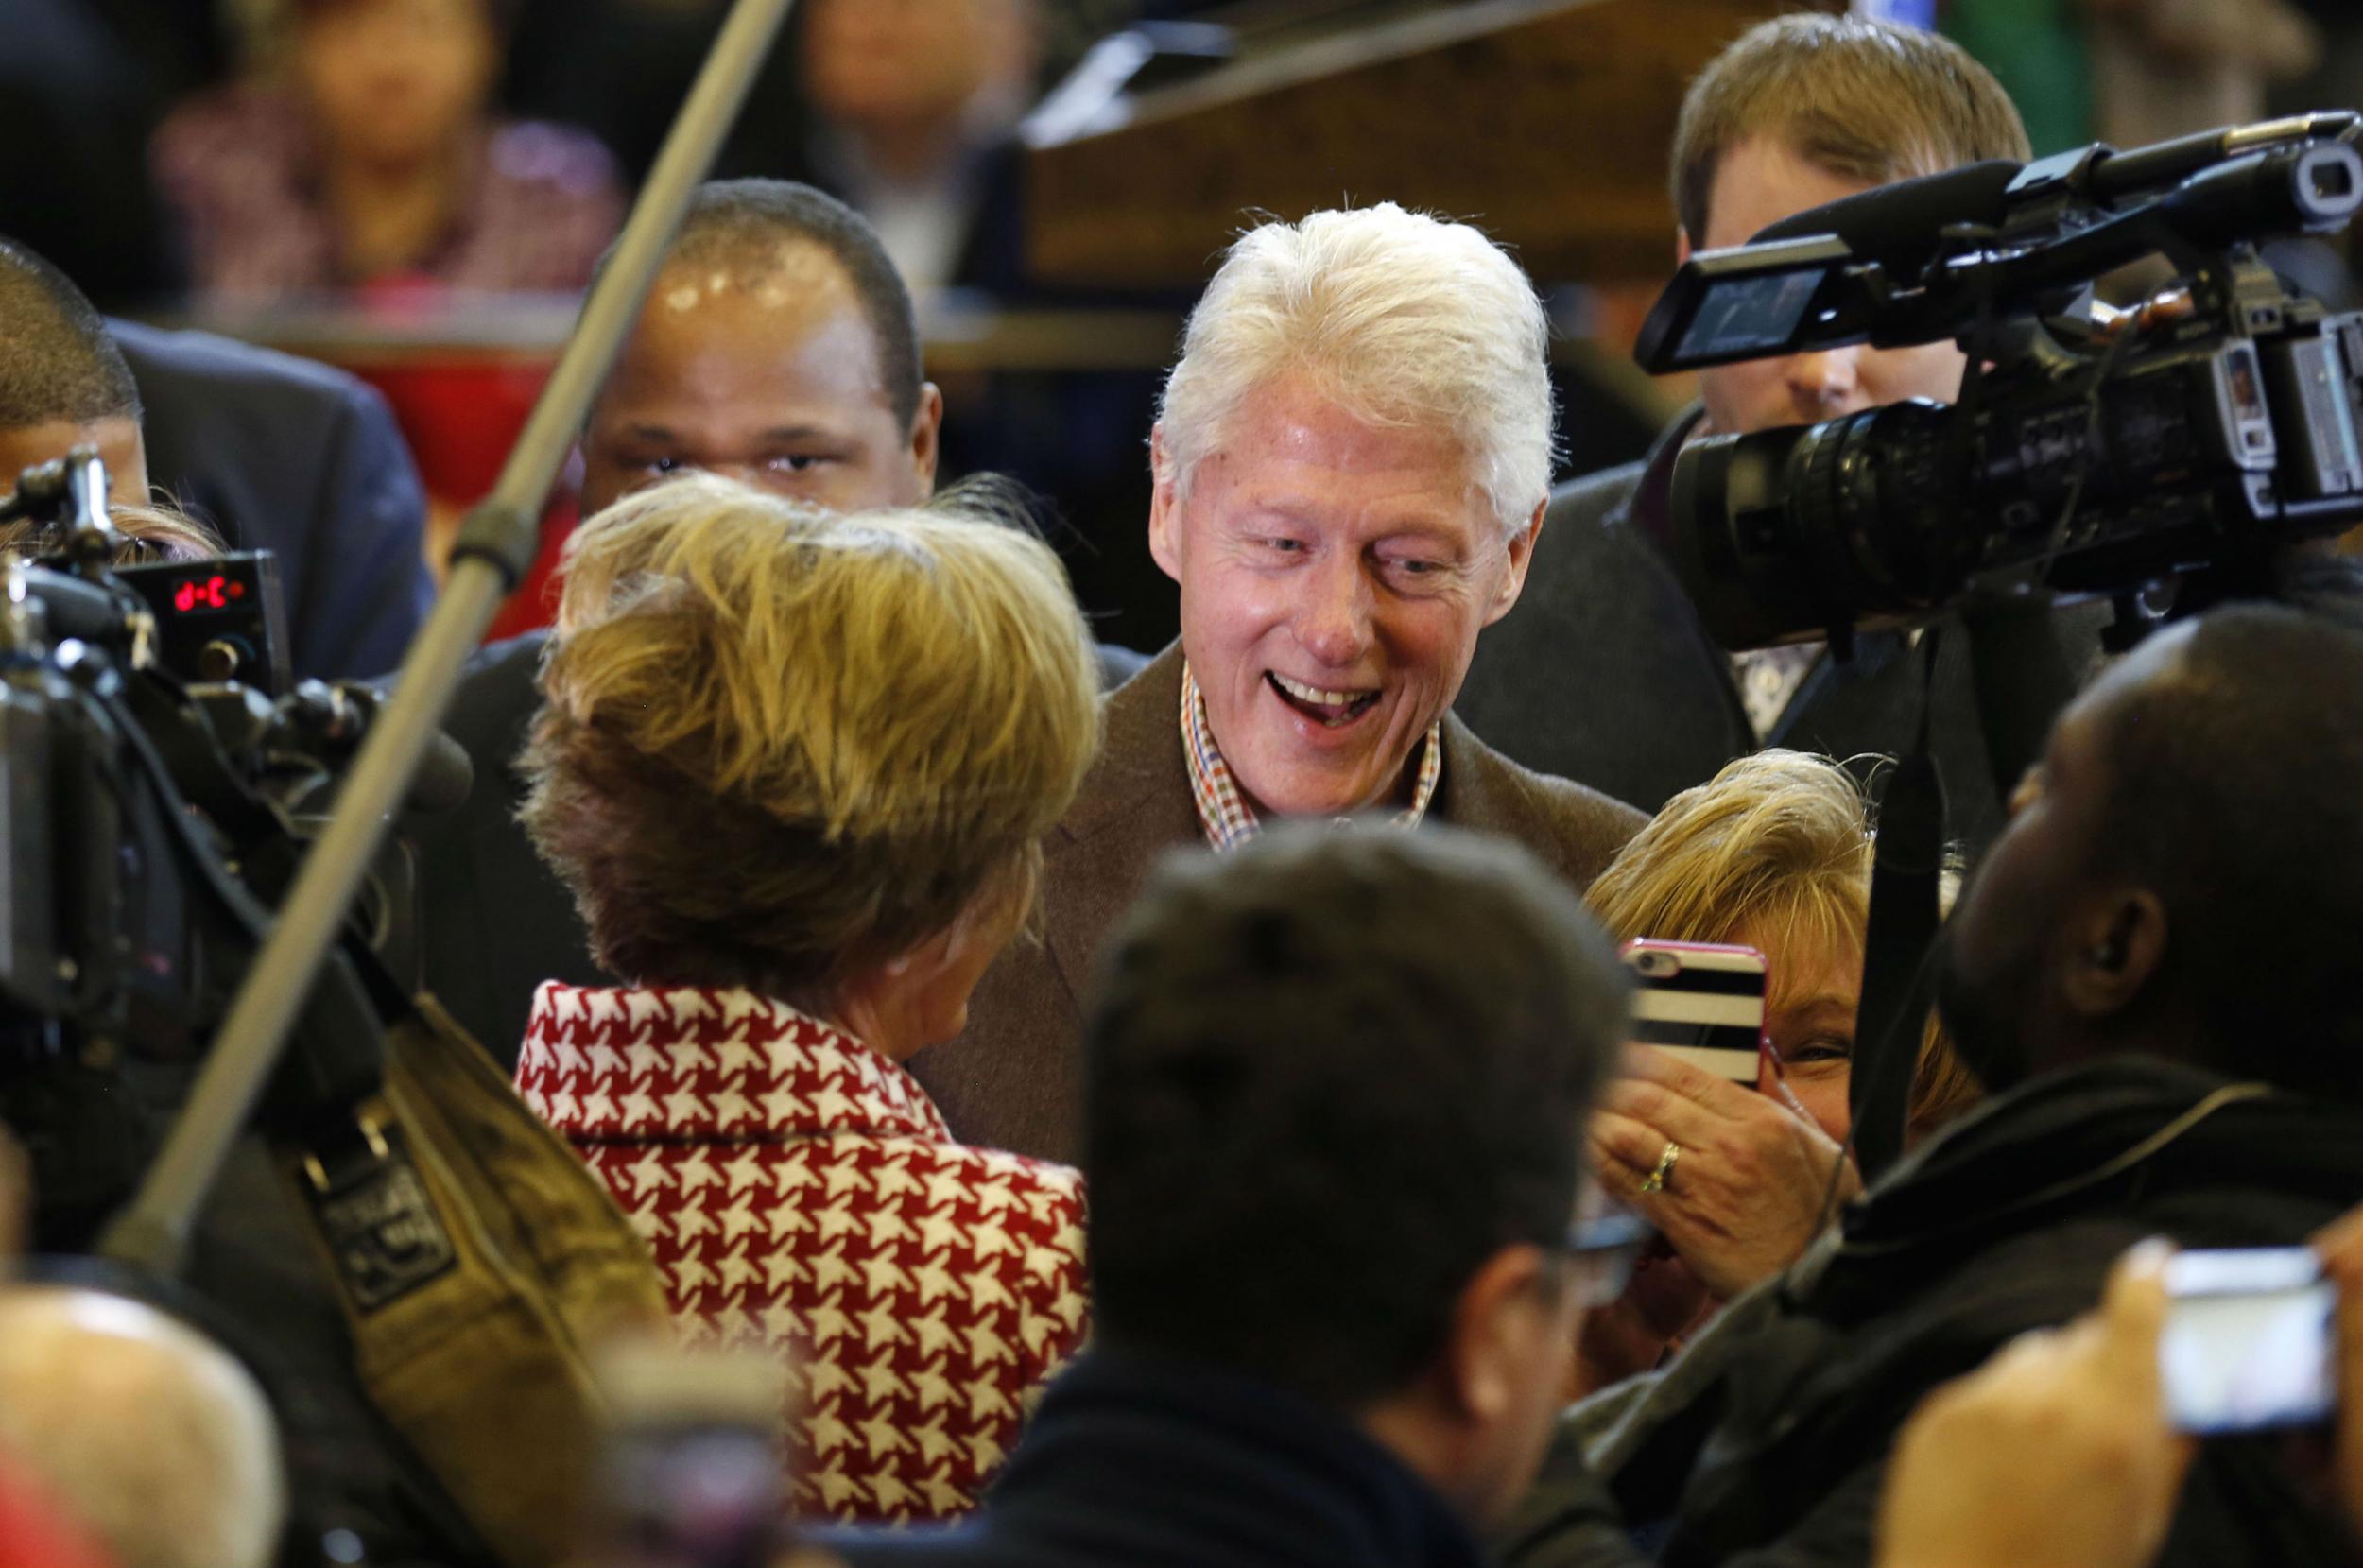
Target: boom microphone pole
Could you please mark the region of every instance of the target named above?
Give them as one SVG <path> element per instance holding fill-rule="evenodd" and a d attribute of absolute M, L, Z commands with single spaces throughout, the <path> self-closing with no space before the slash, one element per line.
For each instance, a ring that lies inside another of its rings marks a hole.
<path fill-rule="evenodd" d="M 390 698 L 377 714 L 325 829 L 307 856 L 193 1084 L 190 1097 L 130 1202 L 109 1222 L 97 1245 L 101 1255 L 171 1275 L 180 1271 L 196 1217 L 270 1074 L 398 807 L 492 616 L 533 562 L 542 506 L 596 391 L 632 324 L 696 185 L 703 180 L 794 0 L 736 0 L 669 132 L 602 274 L 491 494 L 471 511 L 459 534 L 442 595 L 410 647 Z"/>

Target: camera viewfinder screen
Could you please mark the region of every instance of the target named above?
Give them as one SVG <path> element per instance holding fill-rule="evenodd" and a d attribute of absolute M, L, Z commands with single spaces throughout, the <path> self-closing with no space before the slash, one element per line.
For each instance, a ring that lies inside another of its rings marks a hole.
<path fill-rule="evenodd" d="M 1710 285 L 1677 351 L 1682 360 L 1702 360 L 1786 348 L 1827 272 L 1820 268 L 1717 281 Z"/>

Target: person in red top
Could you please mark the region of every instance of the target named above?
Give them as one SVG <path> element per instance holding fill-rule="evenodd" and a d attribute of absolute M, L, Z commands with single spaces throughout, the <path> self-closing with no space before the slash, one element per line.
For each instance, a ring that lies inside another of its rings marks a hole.
<path fill-rule="evenodd" d="M 652 1246 L 679 1317 L 699 1340 L 783 1347 L 799 1371 L 791 1462 L 802 1511 L 852 1522 L 925 1522 L 965 1511 L 1012 1446 L 1031 1393 L 1076 1351 L 1087 1331 L 1079 1179 L 1064 1167 L 956 1144 L 904 1060 L 960 1032 L 971 990 L 1031 907 L 1039 841 L 1070 802 L 1097 742 L 1095 655 L 1054 555 L 970 490 L 916 509 L 834 514 L 716 476 L 697 474 L 628 497 L 588 523 L 568 543 L 565 591 L 543 668 L 544 702 L 526 755 L 527 832 L 577 898 L 602 967 L 634 983 L 600 989 L 547 983 L 539 990 L 517 1073 L 526 1099 L 581 1150 Z"/>
<path fill-rule="evenodd" d="M 510 0 L 287 0 L 279 71 L 207 93 L 181 104 L 159 128 L 149 152 L 157 187 L 184 232 L 196 292 L 244 303 L 315 291 L 569 291 L 581 288 L 620 225 L 626 204 L 615 163 L 595 138 L 573 127 L 500 119 L 491 102 L 504 56 Z"/>

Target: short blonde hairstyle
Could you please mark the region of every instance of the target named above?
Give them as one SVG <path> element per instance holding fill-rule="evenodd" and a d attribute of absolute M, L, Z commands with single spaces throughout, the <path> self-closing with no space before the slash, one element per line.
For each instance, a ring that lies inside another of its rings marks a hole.
<path fill-rule="evenodd" d="M 1694 245 L 1704 246 L 1714 180 L 1722 156 L 1754 136 L 1769 136 L 1786 145 L 1808 163 L 1846 179 L 1875 185 L 1991 159 L 2027 160 L 2032 155 L 2021 115 L 1995 77 L 1957 43 L 1932 31 L 1857 17 L 1804 13 L 1776 17 L 1751 27 L 1704 68 L 1689 88 L 1678 121 L 1671 167 L 1674 210 Z"/>
<path fill-rule="evenodd" d="M 1159 410 L 1164 460 L 1157 476 L 1184 495 L 1199 463 L 1222 443 L 1240 406 L 1261 388 L 1290 376 L 1305 378 L 1325 397 L 1368 425 L 1443 431 L 1461 446 L 1508 538 L 1521 531 L 1548 493 L 1554 455 L 1547 318 L 1529 280 L 1509 254 L 1474 227 L 1384 203 L 1367 208 L 1312 213 L 1298 223 L 1266 222 L 1236 240 L 1189 319 L 1180 358 L 1167 377 Z"/>
<path fill-rule="evenodd" d="M 1860 950 L 1865 937 L 1872 860 L 1870 816 L 1862 791 L 1851 774 L 1826 758 L 1775 748 L 1730 762 L 1710 783 L 1679 793 L 1619 853 L 1586 895 L 1595 911 L 1615 938 L 1721 942 L 1748 924 L 1765 926 L 1799 940 L 1837 951 Z"/>
<path fill-rule="evenodd" d="M 1056 556 L 986 495 L 956 491 L 920 508 L 837 515 L 718 477 L 695 474 L 629 496 L 585 524 L 567 543 L 561 609 L 542 666 L 543 704 L 524 759 L 531 788 L 520 816 L 536 846 L 573 890 L 602 965 L 638 982 L 745 987 L 776 996 L 827 1000 L 830 988 L 952 927 L 989 891 L 1026 889 L 1038 842 L 1068 806 L 1096 749 L 1099 717 L 1093 647 Z"/>
<path fill-rule="evenodd" d="M 1747 926 L 1776 933 L 1784 944 L 1860 956 L 1866 943 L 1873 859 L 1872 818 L 1863 789 L 1847 768 L 1824 757 L 1772 748 L 1731 762 L 1708 783 L 1679 793 L 1620 853 L 1591 887 L 1586 900 L 1614 938 L 1727 942 Z M 1980 1092 L 1932 1022 L 1914 1084 L 1910 1116 L 1915 1129 L 1933 1127 L 1969 1104 Z M 1776 1007 L 1797 982 L 1794 973 L 1770 975 Z M 1943 897 L 1949 907 L 1954 880 L 1948 875 Z"/>

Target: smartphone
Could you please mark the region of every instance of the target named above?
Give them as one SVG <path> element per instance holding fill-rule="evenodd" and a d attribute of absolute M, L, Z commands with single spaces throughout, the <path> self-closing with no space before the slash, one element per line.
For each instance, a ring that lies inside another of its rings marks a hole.
<path fill-rule="evenodd" d="M 1752 1086 L 1756 1083 L 1765 1019 L 1767 963 L 1761 952 L 1750 947 L 1641 939 L 1624 943 L 1619 954 L 1637 978 L 1630 1038 L 1729 1080 Z"/>
<path fill-rule="evenodd" d="M 2165 1272 L 2170 1305 L 2159 1347 L 2167 1420 L 2180 1431 L 2196 1434 L 2232 1433 L 2312 1424 L 2328 1419 L 2336 1405 L 2336 1370 L 2333 1331 L 2337 1287 L 2322 1275 L 2318 1255 L 2307 1247 L 2188 1250 L 2172 1257 Z"/>

